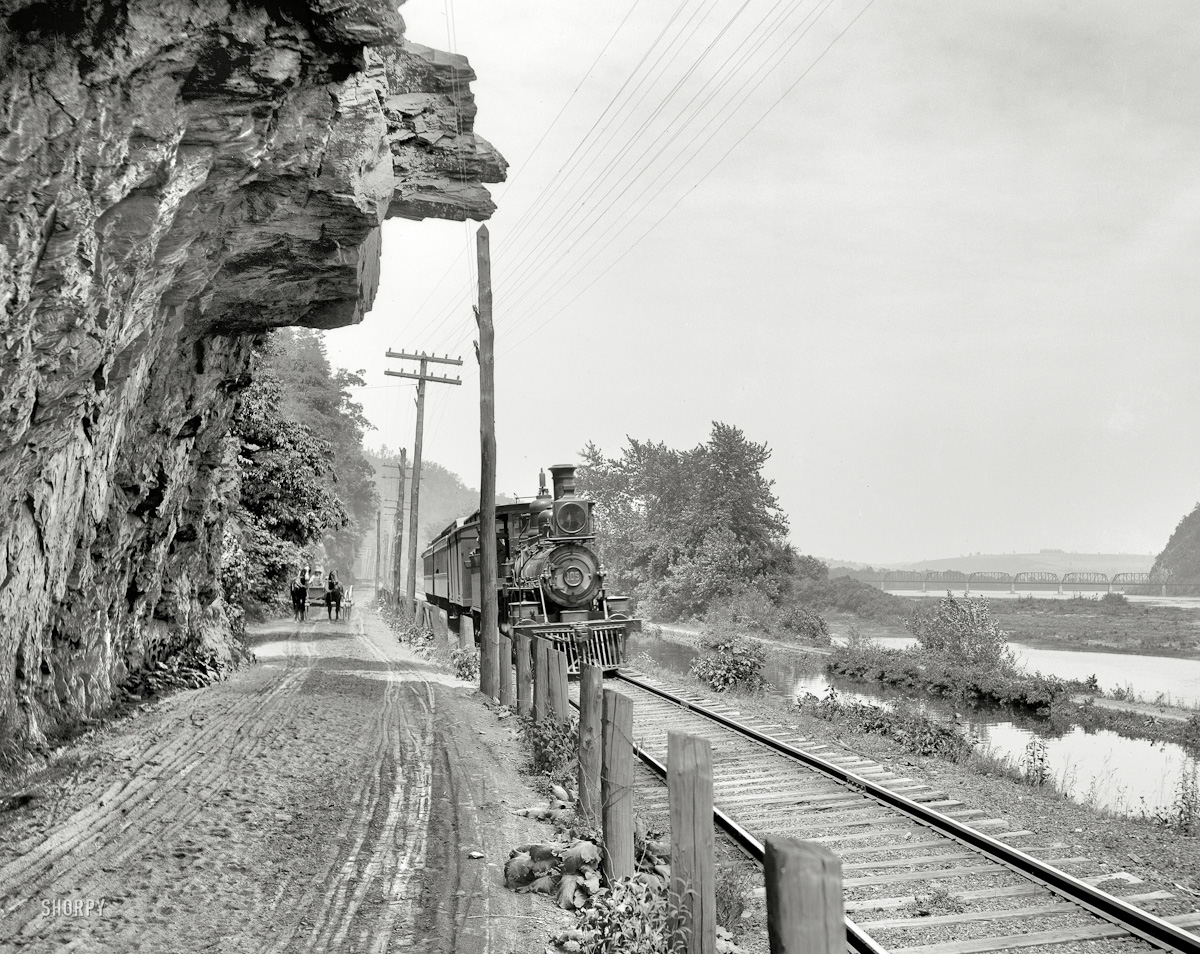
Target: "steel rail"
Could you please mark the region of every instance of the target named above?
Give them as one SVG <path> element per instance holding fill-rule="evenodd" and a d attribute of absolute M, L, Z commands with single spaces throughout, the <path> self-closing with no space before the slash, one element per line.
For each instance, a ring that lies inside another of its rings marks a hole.
<path fill-rule="evenodd" d="M 972 848 L 1026 878 L 1040 883 L 1053 892 L 1158 947 L 1184 954 L 1200 954 L 1200 937 L 1063 872 L 1040 860 L 930 808 L 885 788 L 818 756 L 806 752 L 705 707 L 688 701 L 626 673 L 618 672 L 615 677 L 682 708 L 696 713 L 862 792 L 917 821 Z"/>

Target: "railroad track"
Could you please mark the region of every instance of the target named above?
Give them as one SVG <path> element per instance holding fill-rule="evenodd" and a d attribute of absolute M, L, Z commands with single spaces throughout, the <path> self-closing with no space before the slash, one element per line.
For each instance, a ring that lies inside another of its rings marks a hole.
<path fill-rule="evenodd" d="M 1145 907 L 1176 909 L 1187 905 L 1171 892 L 1138 890 L 1139 879 L 1121 872 L 1101 871 L 1085 857 L 1072 857 L 1062 845 L 1038 845 L 1035 834 L 971 808 L 924 783 L 897 775 L 878 763 L 799 736 L 793 729 L 741 717 L 736 710 L 686 689 L 673 688 L 629 670 L 607 681 L 634 699 L 634 740 L 649 771 L 639 788 L 639 803 L 649 812 L 666 809 L 665 768 L 668 729 L 706 736 L 713 746 L 715 823 L 761 866 L 764 838 L 769 835 L 800 837 L 826 845 L 843 859 L 848 948 L 862 953 L 886 951 L 908 954 L 969 954 L 1016 949 L 1131 951 L 1154 948 L 1189 954 L 1200 954 L 1200 937 L 1188 930 L 1200 926 L 1200 911 L 1155 915 Z"/>

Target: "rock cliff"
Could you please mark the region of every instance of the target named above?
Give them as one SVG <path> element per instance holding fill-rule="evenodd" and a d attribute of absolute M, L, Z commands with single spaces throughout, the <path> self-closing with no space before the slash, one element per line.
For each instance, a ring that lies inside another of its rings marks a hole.
<path fill-rule="evenodd" d="M 494 209 L 483 183 L 502 180 L 505 162 L 473 132 L 472 74 L 465 59 L 406 42 L 396 6 L 382 0 L 0 0 L 0 548 L 0 743 L 29 745 L 108 705 L 126 675 L 183 648 L 224 646 L 229 628 L 218 585 L 222 527 L 232 488 L 225 436 L 257 335 L 288 323 L 327 328 L 358 322 L 371 304 L 377 285 L 381 222 L 388 216 L 484 219 Z"/>

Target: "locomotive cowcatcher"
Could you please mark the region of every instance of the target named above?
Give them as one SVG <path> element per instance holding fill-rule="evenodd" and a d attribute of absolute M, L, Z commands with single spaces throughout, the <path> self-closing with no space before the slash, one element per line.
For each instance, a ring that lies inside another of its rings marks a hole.
<path fill-rule="evenodd" d="M 576 495 L 574 465 L 551 466 L 552 494 L 546 490 L 544 471 L 540 473 L 539 495 L 530 502 L 496 506 L 497 579 L 488 583 L 496 588 L 500 628 L 514 636 L 525 631 L 551 641 L 567 654 L 569 674 L 578 674 L 581 660 L 614 671 L 623 661 L 628 633 L 641 630 L 641 620 L 629 618 L 629 598 L 607 594 L 604 572 L 594 549 L 593 502 Z M 448 612 L 451 618 L 471 616 L 477 634 L 480 620 L 480 529 L 478 512 L 449 525 L 423 551 L 425 600 Z"/>

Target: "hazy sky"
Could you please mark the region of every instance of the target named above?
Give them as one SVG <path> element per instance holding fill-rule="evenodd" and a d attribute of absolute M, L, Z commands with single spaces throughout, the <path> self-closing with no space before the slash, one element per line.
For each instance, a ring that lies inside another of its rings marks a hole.
<path fill-rule="evenodd" d="M 1094 551 L 1156 552 L 1200 495 L 1200 332 L 1195 321 L 1200 290 L 1200 16 L 1193 2 L 958 0 L 642 0 L 600 4 L 497 0 L 414 0 L 404 7 L 410 40 L 466 53 L 476 71 L 477 130 L 510 160 L 509 184 L 493 188 L 500 209 L 489 225 L 496 262 L 498 489 L 533 494 L 538 467 L 573 460 L 588 439 L 615 455 L 628 435 L 686 448 L 704 440 L 714 419 L 734 424 L 774 450 L 768 469 L 800 549 L 825 556 L 883 562 L 1049 547 Z M 453 352 L 466 358 L 464 387 L 429 386 L 425 454 L 478 485 L 478 384 L 470 341 L 475 224 L 393 221 L 384 225 L 384 285 L 363 325 L 326 336 L 335 362 L 368 373 L 361 399 L 377 430 L 367 442 L 412 446 L 414 390 L 382 375 L 386 347 Z"/>

